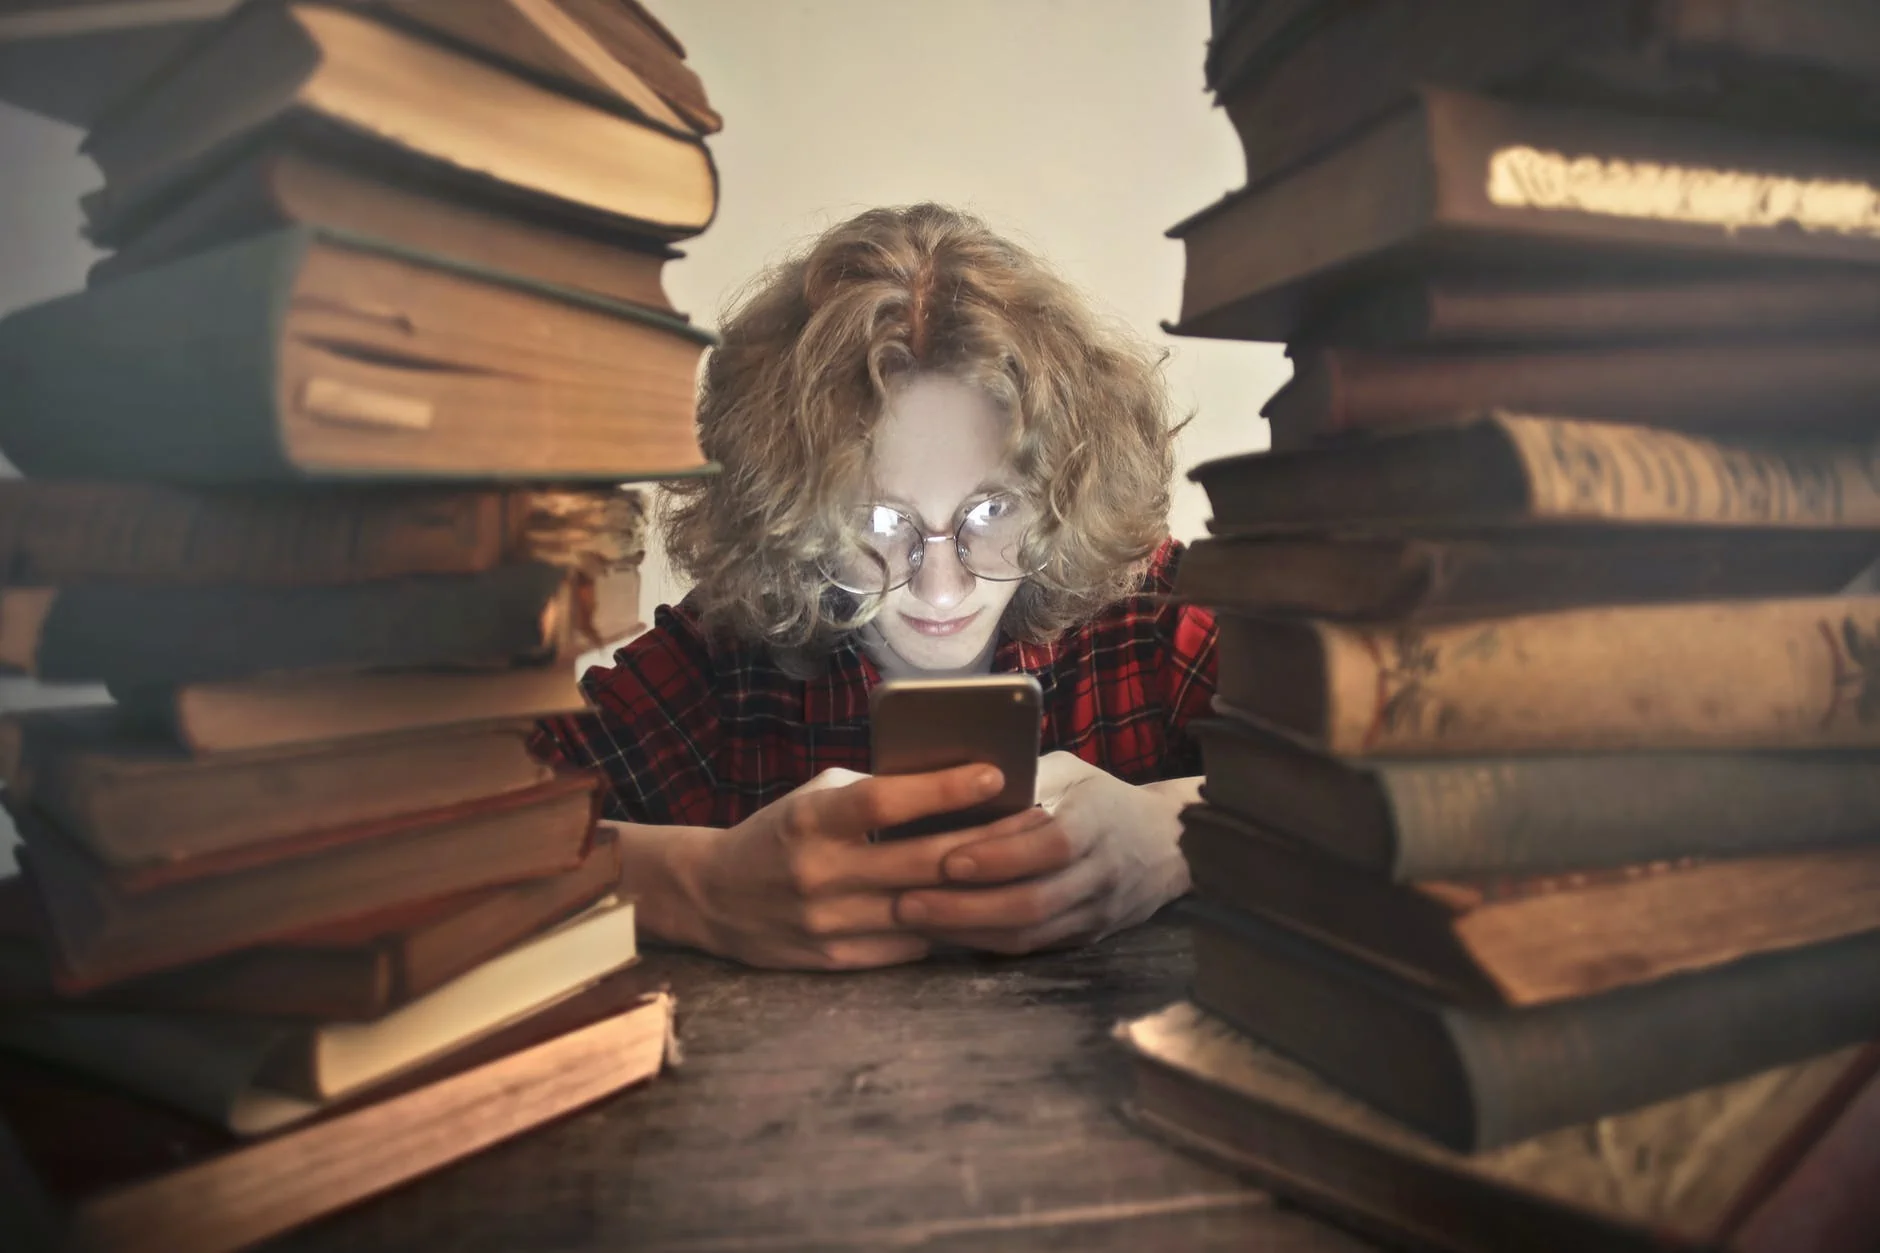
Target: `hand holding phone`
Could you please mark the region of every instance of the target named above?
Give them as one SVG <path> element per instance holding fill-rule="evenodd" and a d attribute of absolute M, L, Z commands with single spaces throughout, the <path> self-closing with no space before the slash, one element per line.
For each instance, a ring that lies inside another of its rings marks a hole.
<path fill-rule="evenodd" d="M 923 773 L 982 762 L 999 768 L 1005 785 L 995 798 L 970 808 L 926 817 L 876 832 L 877 841 L 907 838 L 982 825 L 1031 807 L 1035 800 L 1042 711 L 1041 687 L 1031 675 L 1017 674 L 951 679 L 889 680 L 876 687 L 870 697 L 872 772 L 878 775 Z"/>

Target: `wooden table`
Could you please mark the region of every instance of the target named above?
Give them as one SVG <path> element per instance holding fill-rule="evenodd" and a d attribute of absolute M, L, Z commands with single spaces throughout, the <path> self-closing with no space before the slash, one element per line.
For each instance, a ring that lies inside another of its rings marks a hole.
<path fill-rule="evenodd" d="M 427 1250 L 654 1250 L 690 1253 L 751 1253 L 811 1249 L 1018 1250 L 1268 1250 L 1274 1253 L 1361 1253 L 1371 1246 L 1274 1201 L 1264 1192 L 1134 1132 L 1116 1113 L 1129 1081 L 1123 1057 L 1108 1038 L 1111 1024 L 1173 1000 L 1187 985 L 1191 963 L 1185 929 L 1162 919 L 1089 949 L 1013 960 L 957 956 L 887 971 L 825 976 L 754 972 L 690 954 L 653 953 L 678 994 L 686 1065 L 641 1088 L 284 1240 L 278 1249 L 399 1253 Z"/>

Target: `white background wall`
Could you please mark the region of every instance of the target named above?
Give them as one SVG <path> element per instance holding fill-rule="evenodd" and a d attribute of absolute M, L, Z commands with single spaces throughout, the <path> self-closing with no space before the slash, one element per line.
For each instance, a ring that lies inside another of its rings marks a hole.
<path fill-rule="evenodd" d="M 1285 379 L 1287 367 L 1277 347 L 1174 339 L 1157 328 L 1178 311 L 1182 256 L 1162 231 L 1240 182 L 1244 172 L 1233 130 L 1204 94 L 1201 68 L 1208 25 L 1203 0 L 649 0 L 682 41 L 727 125 L 712 144 L 723 182 L 719 220 L 667 273 L 673 301 L 710 327 L 729 296 L 753 274 L 833 222 L 872 205 L 930 199 L 965 207 L 1050 259 L 1099 306 L 1168 350 L 1167 376 L 1177 407 L 1197 415 L 1182 439 L 1182 464 L 1265 446 L 1259 404 Z M 0 312 L 76 288 L 93 253 L 78 237 L 77 196 L 98 182 L 89 163 L 76 155 L 77 132 L 0 105 Z M 1202 533 L 1206 503 L 1185 480 L 1177 492 L 1173 531 L 1185 539 Z M 656 551 L 647 569 L 649 606 L 680 594 Z M 0 679 L 0 707 L 19 707 L 52 694 Z"/>

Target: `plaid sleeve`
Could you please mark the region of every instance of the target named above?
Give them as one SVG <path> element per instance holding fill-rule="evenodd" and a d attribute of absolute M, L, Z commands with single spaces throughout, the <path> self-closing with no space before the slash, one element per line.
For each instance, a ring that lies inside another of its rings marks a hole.
<path fill-rule="evenodd" d="M 617 653 L 613 667 L 592 667 L 580 681 L 594 708 L 588 712 L 543 720 L 532 743 L 540 755 L 572 767 L 601 769 L 610 782 L 603 813 L 610 819 L 658 825 L 710 825 L 718 786 L 713 764 L 719 745 L 720 725 L 711 654 L 695 625 L 683 614 L 662 606 L 656 613 L 654 627 Z"/>
<path fill-rule="evenodd" d="M 1167 603 L 1157 615 L 1157 632 L 1162 644 L 1164 698 L 1169 720 L 1168 737 L 1169 759 L 1165 778 L 1183 778 L 1203 773 L 1199 746 L 1188 733 L 1188 725 L 1195 717 L 1211 717 L 1211 702 L 1216 686 L 1218 628 L 1212 611 L 1192 604 Z M 1160 556 L 1151 578 L 1162 586 L 1157 590 L 1172 591 L 1183 548 L 1171 542 Z"/>

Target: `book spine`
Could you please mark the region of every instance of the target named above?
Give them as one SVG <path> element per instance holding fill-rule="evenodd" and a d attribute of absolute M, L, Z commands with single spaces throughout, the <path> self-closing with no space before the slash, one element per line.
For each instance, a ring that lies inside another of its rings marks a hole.
<path fill-rule="evenodd" d="M 1527 482 L 1531 510 L 1537 517 L 1675 524 L 1743 525 L 1804 528 L 1880 527 L 1880 481 L 1875 480 L 1866 447 L 1839 441 L 1746 442 L 1708 439 L 1650 427 L 1567 420 L 1502 416 L 1495 421 L 1515 452 Z"/>
<path fill-rule="evenodd" d="M 39 634 L 34 672 L 47 681 L 98 681 L 121 684 L 179 684 L 245 678 L 264 673 L 324 669 L 358 670 L 439 667 L 498 667 L 544 660 L 561 646 L 567 627 L 567 586 L 564 571 L 542 564 L 521 564 L 464 577 L 386 581 L 329 588 L 254 589 L 233 587 L 190 589 L 90 586 L 59 590 Z"/>
<path fill-rule="evenodd" d="M 28 308 L 0 322 L 0 376 L 8 381 L 0 400 L 0 451 L 30 477 L 207 481 L 276 480 L 295 476 L 281 445 L 277 388 L 278 349 L 287 299 L 310 241 L 306 232 L 288 231 L 219 249 L 170 266 Z M 190 315 L 179 324 L 179 307 Z"/>
<path fill-rule="evenodd" d="M 1401 881 L 1497 873 L 1544 873 L 1693 856 L 1727 857 L 1839 845 L 1870 836 L 1880 805 L 1880 759 L 1868 754 L 1611 753 L 1607 754 L 1384 764 L 1375 769 L 1397 834 L 1393 878 Z"/>
<path fill-rule="evenodd" d="M 1880 746 L 1880 596 L 1574 610 L 1441 626 L 1364 629 L 1314 623 L 1323 659 L 1324 731 L 1330 751 L 1342 755 L 1497 755 L 1513 752 Z"/>
<path fill-rule="evenodd" d="M 521 530 L 509 500 L 490 492 L 325 492 L 316 494 L 187 492 L 157 487 L 50 483 L 0 490 L 0 575 L 8 586 L 53 586 L 95 581 L 200 585 L 227 584 L 312 585 L 381 579 L 416 574 L 453 575 L 480 572 L 507 556 L 511 538 Z"/>

